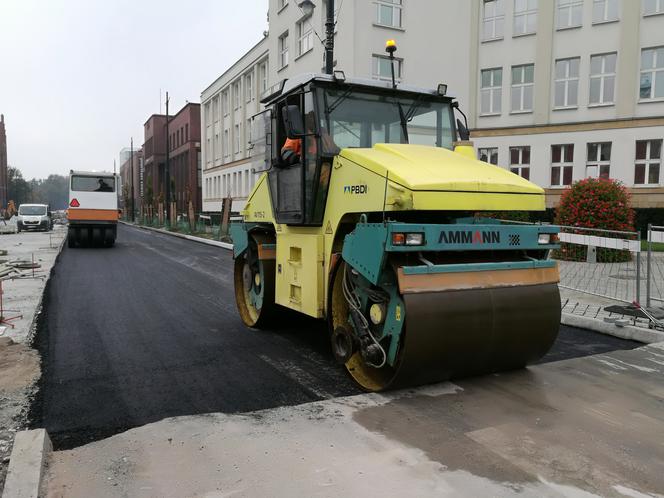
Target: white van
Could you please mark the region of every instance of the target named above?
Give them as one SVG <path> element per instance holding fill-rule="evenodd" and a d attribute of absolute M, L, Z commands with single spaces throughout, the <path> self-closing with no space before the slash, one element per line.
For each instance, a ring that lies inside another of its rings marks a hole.
<path fill-rule="evenodd" d="M 69 222 L 68 235 L 68 246 L 73 248 L 77 245 L 113 246 L 117 233 L 117 223 L 119 218 L 118 201 L 119 179 L 118 174 L 107 172 L 71 171 L 69 181 L 69 206 L 67 214 Z"/>
<path fill-rule="evenodd" d="M 38 230 L 49 231 L 52 227 L 51 214 L 49 210 L 49 206 L 45 204 L 21 204 L 18 209 L 17 224 L 18 231 Z"/>

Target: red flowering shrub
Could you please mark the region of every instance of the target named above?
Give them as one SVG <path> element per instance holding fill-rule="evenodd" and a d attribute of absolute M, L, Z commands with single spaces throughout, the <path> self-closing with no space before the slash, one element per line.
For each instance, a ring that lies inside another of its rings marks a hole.
<path fill-rule="evenodd" d="M 631 197 L 625 186 L 616 180 L 600 178 L 588 178 L 576 182 L 562 194 L 557 211 L 555 223 L 559 225 L 607 230 L 628 231 L 634 231 L 634 212 L 631 208 Z M 586 260 L 587 246 L 561 244 L 561 249 L 555 256 L 561 259 L 574 260 Z M 630 259 L 630 251 L 620 251 L 603 248 L 598 248 L 596 261 L 609 262 L 625 261 Z M 579 231 L 578 233 L 589 235 L 606 236 L 600 232 Z"/>

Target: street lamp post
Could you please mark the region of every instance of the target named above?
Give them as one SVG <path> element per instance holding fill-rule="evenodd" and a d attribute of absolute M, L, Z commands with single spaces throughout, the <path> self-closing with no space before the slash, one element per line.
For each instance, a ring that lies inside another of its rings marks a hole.
<path fill-rule="evenodd" d="M 131 137 L 130 148 L 130 163 L 131 185 L 131 219 L 133 223 L 135 220 L 135 200 L 134 194 L 135 196 L 134 185 L 134 176 L 133 153 L 133 137 Z"/>
<path fill-rule="evenodd" d="M 325 70 L 326 74 L 333 74 L 334 68 L 333 60 L 334 58 L 334 29 L 335 25 L 334 18 L 335 4 L 334 0 L 327 0 L 327 17 L 325 25 L 326 29 L 325 56 Z"/>
<path fill-rule="evenodd" d="M 326 31 L 326 39 L 324 43 L 325 51 L 325 74 L 333 74 L 334 68 L 334 35 L 335 21 L 334 17 L 335 9 L 335 0 L 327 0 L 326 19 L 325 25 Z M 315 5 L 312 0 L 300 0 L 297 6 L 301 9 L 305 16 L 311 16 L 315 8 Z"/>
<path fill-rule="evenodd" d="M 170 221 L 170 181 L 169 158 L 169 151 L 170 147 L 169 138 L 169 95 L 166 91 L 166 147 L 165 170 L 165 177 L 166 185 L 165 189 L 166 211 L 166 219 Z"/>

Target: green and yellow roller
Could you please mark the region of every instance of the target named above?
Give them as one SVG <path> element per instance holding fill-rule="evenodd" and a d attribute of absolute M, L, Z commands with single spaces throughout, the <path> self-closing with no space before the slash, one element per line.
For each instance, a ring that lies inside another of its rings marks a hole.
<path fill-rule="evenodd" d="M 306 75 L 277 84 L 263 100 L 267 110 L 254 118 L 254 157 L 260 157 L 263 171 L 247 201 L 242 221 L 231 224 L 235 261 L 235 293 L 239 313 L 247 327 L 264 328 L 278 322 L 285 308 L 327 321 L 334 356 L 363 389 L 373 391 L 431 383 L 452 378 L 519 368 L 542 357 L 556 340 L 560 319 L 559 275 L 556 263 L 547 257 L 557 246 L 557 226 L 506 222 L 482 215 L 489 212 L 544 211 L 544 190 L 506 169 L 476 160 L 466 126 L 454 117 L 458 105 L 442 85 L 433 91 L 378 81 L 346 78 L 340 71 L 332 75 Z"/>

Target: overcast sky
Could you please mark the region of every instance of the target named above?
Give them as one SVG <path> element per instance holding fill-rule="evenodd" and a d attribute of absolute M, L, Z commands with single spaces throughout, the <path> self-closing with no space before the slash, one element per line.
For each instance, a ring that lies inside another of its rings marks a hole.
<path fill-rule="evenodd" d="M 151 113 L 159 113 L 160 93 L 168 90 L 171 97 L 170 111 L 175 112 L 187 101 L 200 103 L 200 93 L 245 52 L 261 39 L 263 31 L 267 29 L 267 0 L 0 0 L 0 113 L 4 113 L 7 131 L 9 164 L 19 168 L 27 178 L 42 178 L 51 173 L 68 174 L 70 169 L 111 169 L 122 147 L 128 146 L 132 135 L 136 147 L 143 143 L 143 124 Z"/>

